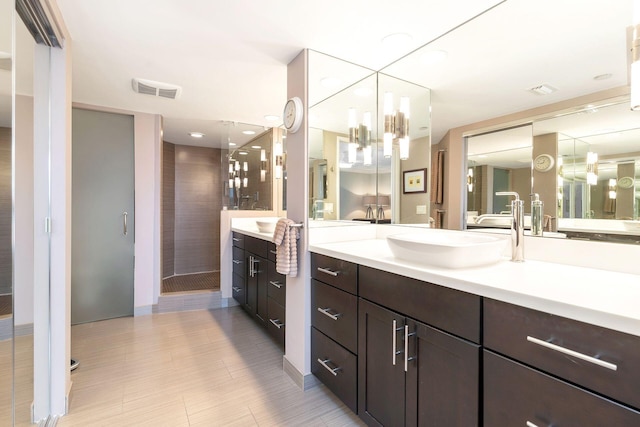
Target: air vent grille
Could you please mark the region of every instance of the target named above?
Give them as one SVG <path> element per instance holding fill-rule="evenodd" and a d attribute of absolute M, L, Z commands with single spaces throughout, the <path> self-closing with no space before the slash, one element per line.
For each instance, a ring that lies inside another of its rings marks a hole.
<path fill-rule="evenodd" d="M 167 98 L 172 99 L 178 98 L 181 94 L 182 89 L 179 86 L 150 80 L 134 78 L 132 81 L 132 87 L 135 92 L 142 94 Z"/>

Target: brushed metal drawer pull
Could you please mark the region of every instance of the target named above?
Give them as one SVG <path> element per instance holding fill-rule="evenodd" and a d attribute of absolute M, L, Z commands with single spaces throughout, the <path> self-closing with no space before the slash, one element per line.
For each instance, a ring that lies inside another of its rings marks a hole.
<path fill-rule="evenodd" d="M 317 267 L 318 272 L 319 271 L 330 275 L 336 277 L 338 276 L 339 272 L 337 272 L 330 270 L 326 268 Z"/>
<path fill-rule="evenodd" d="M 323 360 L 319 358 L 316 360 L 326 369 L 332 374 L 332 375 L 337 376 L 339 371 L 343 369 L 340 367 L 332 368 L 326 363 L 331 361 L 332 360 L 328 359 Z"/>
<path fill-rule="evenodd" d="M 284 325 L 285 324 L 281 323 L 279 319 L 269 319 L 271 323 L 279 329 L 281 329 Z"/>
<path fill-rule="evenodd" d="M 526 422 L 526 427 L 538 427 L 537 425 L 529 421 Z"/>
<path fill-rule="evenodd" d="M 598 359 L 595 357 L 590 356 L 571 350 L 539 339 L 531 336 L 527 336 L 527 341 L 550 349 L 586 361 L 611 370 L 617 371 L 617 365 Z"/>
<path fill-rule="evenodd" d="M 237 238 L 233 237 L 232 239 L 233 241 L 238 242 L 242 240 L 241 238 Z"/>
<path fill-rule="evenodd" d="M 238 293 L 242 291 L 242 289 L 238 287 L 232 287 L 233 290 Z"/>
<path fill-rule="evenodd" d="M 336 321 L 343 315 L 340 313 L 332 314 L 328 311 L 332 310 L 329 307 L 325 308 L 317 307 L 317 311 L 318 311 L 332 319 L 332 320 Z"/>
<path fill-rule="evenodd" d="M 237 265 L 241 264 L 243 262 L 239 260 L 234 260 L 236 259 L 232 260 L 233 263 Z"/>
<path fill-rule="evenodd" d="M 269 250 L 270 253 L 276 255 L 277 255 L 277 251 L 275 250 Z"/>
<path fill-rule="evenodd" d="M 269 283 L 275 287 L 279 289 L 281 289 L 283 285 L 278 282 L 274 281 L 270 281 Z"/>

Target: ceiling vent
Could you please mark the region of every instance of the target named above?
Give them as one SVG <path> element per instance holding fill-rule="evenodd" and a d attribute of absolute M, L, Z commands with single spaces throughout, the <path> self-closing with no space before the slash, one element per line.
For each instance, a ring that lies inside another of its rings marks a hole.
<path fill-rule="evenodd" d="M 132 81 L 132 87 L 134 91 L 138 93 L 167 98 L 172 99 L 178 98 L 181 94 L 182 88 L 176 85 L 169 84 L 145 79 L 133 78 Z"/>
<path fill-rule="evenodd" d="M 536 86 L 529 89 L 527 90 L 537 95 L 547 95 L 557 91 L 557 89 L 553 87 L 546 84 L 543 84 Z"/>

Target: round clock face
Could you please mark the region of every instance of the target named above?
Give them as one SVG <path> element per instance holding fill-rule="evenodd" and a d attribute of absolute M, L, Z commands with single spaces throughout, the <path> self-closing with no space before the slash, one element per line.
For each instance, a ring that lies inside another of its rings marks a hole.
<path fill-rule="evenodd" d="M 302 122 L 303 109 L 302 105 L 302 101 L 297 97 L 289 99 L 285 105 L 283 113 L 283 123 L 288 132 L 296 132 L 299 128 Z"/>
<path fill-rule="evenodd" d="M 617 185 L 620 188 L 627 189 L 633 187 L 634 183 L 634 178 L 632 177 L 626 176 L 628 177 L 623 177 L 618 180 Z"/>
<path fill-rule="evenodd" d="M 534 160 L 534 167 L 536 171 L 544 172 L 548 171 L 553 168 L 555 162 L 553 157 L 548 154 L 542 154 L 537 156 Z"/>

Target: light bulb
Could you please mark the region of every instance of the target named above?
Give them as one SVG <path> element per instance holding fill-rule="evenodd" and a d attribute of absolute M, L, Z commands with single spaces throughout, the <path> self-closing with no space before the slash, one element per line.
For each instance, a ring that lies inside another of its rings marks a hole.
<path fill-rule="evenodd" d="M 401 161 L 402 160 L 407 160 L 409 157 L 409 137 L 404 137 L 406 138 L 400 138 L 399 143 L 399 149 L 400 153 L 399 153 Z"/>
<path fill-rule="evenodd" d="M 266 157 L 266 150 L 264 149 L 263 148 L 260 152 L 260 159 L 261 161 L 265 161 L 267 160 Z"/>
<path fill-rule="evenodd" d="M 393 135 L 390 133 L 384 133 L 383 140 L 383 154 L 385 158 L 390 158 L 392 155 L 392 147 Z"/>
<path fill-rule="evenodd" d="M 368 130 L 371 129 L 372 123 L 371 114 L 372 113 L 368 111 L 363 114 L 363 124 Z"/>
<path fill-rule="evenodd" d="M 364 158 L 364 162 L 363 160 L 364 165 L 371 165 L 372 163 L 372 149 L 371 145 L 364 147 L 363 152 Z"/>
<path fill-rule="evenodd" d="M 357 143 L 349 143 L 348 146 L 348 163 L 352 164 L 356 162 L 357 146 Z"/>

